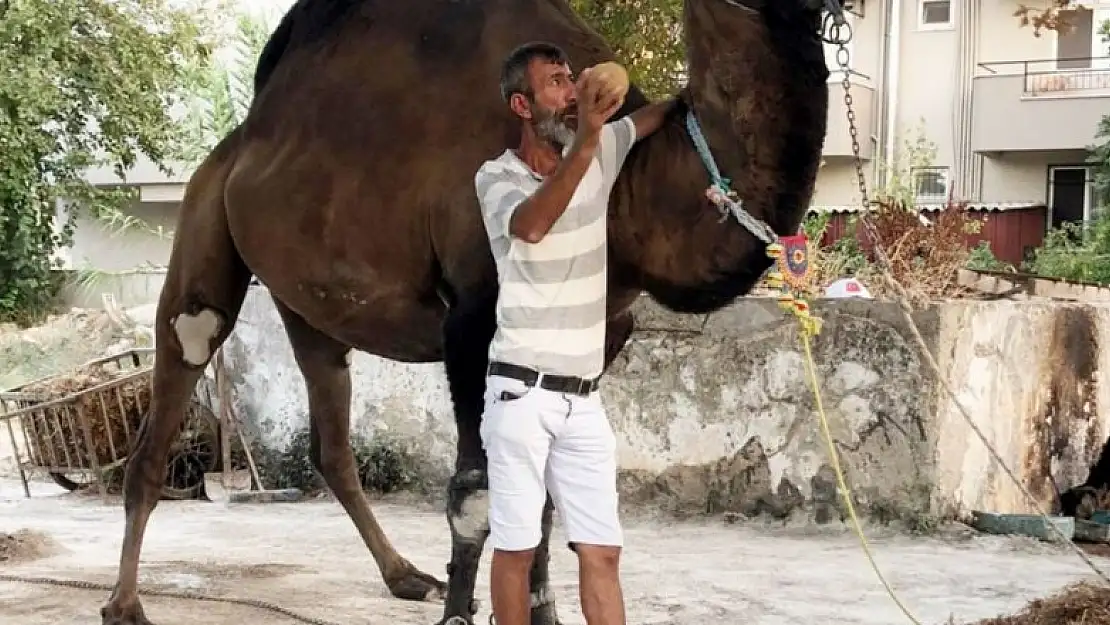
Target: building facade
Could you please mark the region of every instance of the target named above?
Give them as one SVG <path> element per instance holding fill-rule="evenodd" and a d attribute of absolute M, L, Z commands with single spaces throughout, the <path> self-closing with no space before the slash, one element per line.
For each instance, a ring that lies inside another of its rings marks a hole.
<path fill-rule="evenodd" d="M 1092 173 L 1085 161 L 1101 117 L 1110 113 L 1110 45 L 1099 35 L 1099 25 L 1110 18 L 1110 0 L 1072 0 L 1079 7 L 1066 13 L 1071 28 L 1063 33 L 1048 31 L 1035 36 L 1032 26 L 1021 27 L 1016 13 L 1020 0 L 853 0 L 849 19 L 854 35 L 848 45 L 851 89 L 867 179 L 874 186 L 883 184 L 892 163 L 902 168 L 902 177 L 912 188 L 918 205 L 927 210 L 938 208 L 950 198 L 974 203 L 978 210 L 993 213 L 1041 209 L 1046 227 L 1089 219 L 1093 208 Z M 836 49 L 829 45 L 827 57 L 831 71 L 829 128 L 814 206 L 817 211 L 846 212 L 857 211 L 860 199 L 856 178 Z M 936 147 L 931 162 L 909 162 L 906 143 L 922 137 Z M 1024 0 L 1028 6 L 1046 5 L 1050 0 Z"/>

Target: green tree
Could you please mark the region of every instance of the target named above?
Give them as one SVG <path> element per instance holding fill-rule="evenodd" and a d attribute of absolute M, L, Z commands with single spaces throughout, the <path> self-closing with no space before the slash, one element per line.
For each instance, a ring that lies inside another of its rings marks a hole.
<path fill-rule="evenodd" d="M 9 0 L 0 5 L 0 157 L 0 319 L 28 322 L 47 311 L 60 283 L 53 272 L 56 251 L 70 243 L 74 211 L 88 210 L 95 216 L 112 219 L 131 195 L 123 189 L 96 189 L 84 180 L 84 171 L 91 167 L 109 163 L 121 177 L 141 152 L 164 169 L 167 157 L 176 149 L 178 130 L 169 110 L 181 97 L 180 87 L 189 70 L 208 55 L 211 46 L 202 35 L 209 30 L 200 8 L 166 0 Z M 57 203 L 66 202 L 75 209 L 62 228 L 54 227 Z"/>
<path fill-rule="evenodd" d="M 683 0 L 569 0 L 576 12 L 605 38 L 614 49 L 620 62 L 628 68 L 630 77 L 650 98 L 655 99 L 672 94 L 684 83 L 684 53 L 682 17 Z"/>

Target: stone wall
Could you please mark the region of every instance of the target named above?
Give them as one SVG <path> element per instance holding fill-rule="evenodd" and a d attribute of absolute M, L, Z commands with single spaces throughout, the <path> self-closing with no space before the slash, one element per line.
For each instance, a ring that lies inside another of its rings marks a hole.
<path fill-rule="evenodd" d="M 671 315 L 644 298 L 637 305 L 638 330 L 609 373 L 602 392 L 618 437 L 622 492 L 627 503 L 651 503 L 679 513 L 730 511 L 784 516 L 798 510 L 822 520 L 838 516 L 835 482 L 807 379 L 796 324 L 770 300 L 749 299 L 709 316 Z M 1017 512 L 1031 510 L 996 466 L 924 363 L 897 305 L 860 300 L 818 301 L 813 308 L 826 324 L 813 346 L 824 406 L 851 485 L 862 509 L 879 518 L 926 519 L 962 508 Z M 1105 440 L 1110 419 L 1110 391 L 1096 384 L 1110 307 L 1030 302 L 950 302 L 916 314 L 915 321 L 960 398 L 1006 461 L 1047 506 L 1053 502 L 1052 478 L 1063 489 L 1081 482 Z M 404 365 L 356 352 L 353 363 L 352 429 L 377 469 L 413 473 L 412 481 L 439 489 L 453 466 L 455 430 L 441 364 Z M 307 423 L 304 384 L 266 288 L 251 288 L 240 321 L 225 350 L 240 416 L 265 456 L 270 475 L 304 470 Z M 300 461 L 297 470 L 276 466 Z M 386 465 L 405 463 L 404 471 Z"/>

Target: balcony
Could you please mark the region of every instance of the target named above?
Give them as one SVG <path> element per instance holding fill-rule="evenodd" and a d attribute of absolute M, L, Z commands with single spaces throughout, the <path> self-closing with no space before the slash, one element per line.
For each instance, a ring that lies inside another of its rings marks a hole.
<path fill-rule="evenodd" d="M 833 72 L 829 84 L 829 99 L 827 132 L 822 154 L 824 158 L 853 157 L 852 145 L 848 122 L 841 72 Z M 875 92 L 867 76 L 851 71 L 849 78 L 861 158 L 867 160 L 872 159 L 873 149 L 871 138 L 874 132 L 874 120 L 873 116 Z"/>
<path fill-rule="evenodd" d="M 1087 148 L 1093 141 L 1097 126 L 1102 117 L 1110 112 L 1110 57 L 1081 58 L 999 62 L 979 64 L 980 74 L 974 78 L 972 109 L 972 149 L 977 152 L 1080 150 Z"/>

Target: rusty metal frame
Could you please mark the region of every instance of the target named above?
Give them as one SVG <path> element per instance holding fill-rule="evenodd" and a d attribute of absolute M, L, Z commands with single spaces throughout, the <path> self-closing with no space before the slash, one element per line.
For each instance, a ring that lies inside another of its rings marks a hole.
<path fill-rule="evenodd" d="M 31 385 L 49 381 L 60 376 L 50 376 L 32 381 L 8 391 L 0 392 L 0 421 L 5 422 L 25 494 L 29 498 L 28 472 L 87 475 L 95 480 L 102 498 L 107 498 L 107 488 L 104 478 L 107 471 L 125 463 L 136 436 L 126 418 L 122 424 L 125 441 L 116 441 L 108 417 L 107 406 L 113 401 L 123 414 L 127 415 L 120 390 L 127 384 L 144 379 L 150 385 L 153 377 L 153 348 L 136 348 L 87 362 L 79 368 L 114 363 L 122 372 L 131 370 L 107 382 L 58 398 L 46 400 L 39 393 L 28 393 L 23 390 Z M 98 418 L 103 420 L 111 460 L 102 466 L 95 450 L 90 423 Z M 80 400 L 91 397 L 99 408 L 88 415 Z M 143 415 L 149 407 L 139 402 L 135 408 Z M 18 445 L 16 434 L 17 428 L 22 436 L 23 448 Z M 53 434 L 39 426 L 52 426 Z M 55 434 L 61 439 L 58 445 L 53 444 Z"/>

